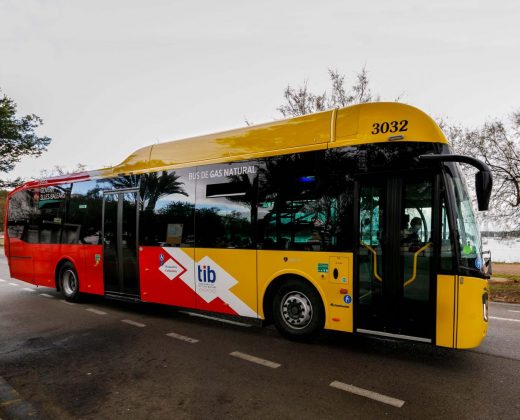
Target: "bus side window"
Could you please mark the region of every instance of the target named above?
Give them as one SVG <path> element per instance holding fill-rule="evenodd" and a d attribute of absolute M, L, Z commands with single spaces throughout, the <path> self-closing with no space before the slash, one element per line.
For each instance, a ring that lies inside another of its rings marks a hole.
<path fill-rule="evenodd" d="M 18 239 L 22 240 L 26 234 L 25 232 L 28 228 L 31 211 L 31 198 L 28 190 L 23 190 L 16 193 L 10 198 L 8 212 L 8 222 L 7 228 L 9 237 L 13 239 Z"/>
<path fill-rule="evenodd" d="M 102 192 L 99 181 L 84 181 L 82 182 L 77 182 L 73 184 L 69 200 L 67 216 L 63 228 L 62 242 L 66 244 L 100 244 L 102 205 Z"/>
<path fill-rule="evenodd" d="M 66 198 L 71 184 L 63 184 L 58 186 L 44 187 L 21 191 L 15 194 L 10 201 L 8 226 L 9 234 L 12 238 L 18 238 L 28 243 L 43 243 L 47 244 L 60 243 L 61 233 L 65 211 Z"/>
<path fill-rule="evenodd" d="M 256 177 L 257 169 L 256 162 L 250 161 L 230 164 L 220 164 L 197 167 L 197 174 L 200 175 L 196 182 L 195 237 L 196 247 L 250 249 L 255 247 L 255 227 L 253 222 L 256 217 L 256 209 L 253 204 L 256 196 Z"/>
<path fill-rule="evenodd" d="M 195 181 L 190 175 L 191 169 L 177 169 L 173 170 L 142 174 L 141 181 L 140 194 L 141 194 L 139 243 L 143 245 L 154 246 L 194 247 L 194 214 L 195 192 Z"/>

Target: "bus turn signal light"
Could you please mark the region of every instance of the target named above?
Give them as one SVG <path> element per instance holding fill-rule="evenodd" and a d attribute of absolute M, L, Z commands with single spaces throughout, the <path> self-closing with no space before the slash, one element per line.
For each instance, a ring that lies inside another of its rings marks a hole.
<path fill-rule="evenodd" d="M 342 288 L 340 290 L 340 294 L 348 294 L 348 289 Z"/>

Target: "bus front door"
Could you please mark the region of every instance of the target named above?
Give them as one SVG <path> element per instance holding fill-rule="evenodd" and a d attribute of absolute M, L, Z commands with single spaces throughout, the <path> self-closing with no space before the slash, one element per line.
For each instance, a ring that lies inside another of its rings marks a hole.
<path fill-rule="evenodd" d="M 359 210 L 358 215 L 359 236 L 357 258 L 357 279 L 356 331 L 383 336 L 405 338 L 427 342 L 432 342 L 435 329 L 434 285 L 435 277 L 432 269 L 433 249 L 431 236 L 434 204 L 434 184 L 432 176 L 415 174 L 407 177 L 394 177 L 364 180 L 358 183 Z"/>
<path fill-rule="evenodd" d="M 139 284 L 137 254 L 138 212 L 137 200 L 138 190 L 125 190 L 104 192 L 103 209 L 103 265 L 105 296 L 138 299 L 140 294 Z"/>

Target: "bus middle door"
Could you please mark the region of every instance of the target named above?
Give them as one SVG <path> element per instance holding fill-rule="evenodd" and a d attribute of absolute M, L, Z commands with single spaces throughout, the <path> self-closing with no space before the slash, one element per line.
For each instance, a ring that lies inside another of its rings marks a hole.
<path fill-rule="evenodd" d="M 138 208 L 137 204 L 138 190 L 117 190 L 104 192 L 103 201 L 103 267 L 105 295 L 116 298 L 139 299 L 140 295 L 137 258 Z"/>

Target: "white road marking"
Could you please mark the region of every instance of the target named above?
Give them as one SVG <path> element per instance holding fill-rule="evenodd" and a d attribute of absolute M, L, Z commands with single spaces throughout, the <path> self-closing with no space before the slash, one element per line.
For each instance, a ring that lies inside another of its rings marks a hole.
<path fill-rule="evenodd" d="M 44 293 L 40 293 L 40 297 L 41 296 L 48 298 L 54 298 L 54 296 Z"/>
<path fill-rule="evenodd" d="M 272 368 L 277 368 L 281 366 L 281 364 L 270 361 L 263 359 L 250 355 L 236 351 L 233 352 L 229 354 L 234 357 L 235 357 L 254 363 L 267 367 Z"/>
<path fill-rule="evenodd" d="M 236 321 L 225 319 L 197 313 L 186 311 L 179 311 L 179 312 L 195 317 L 203 318 L 212 320 L 220 322 L 238 326 L 247 327 L 251 327 L 251 325 L 249 324 L 244 323 Z"/>
<path fill-rule="evenodd" d="M 27 288 L 23 288 L 23 290 L 31 292 L 33 292 L 33 293 L 37 291 L 35 289 Z"/>
<path fill-rule="evenodd" d="M 166 335 L 173 338 L 190 343 L 195 343 L 200 342 L 198 341 L 200 340 L 189 337 L 174 333 L 167 333 Z"/>
<path fill-rule="evenodd" d="M 0 282 L 6 282 L 6 280 L 0 278 Z"/>
<path fill-rule="evenodd" d="M 75 304 L 71 302 L 69 302 L 63 299 L 60 300 L 60 301 L 66 304 L 74 306 Z"/>
<path fill-rule="evenodd" d="M 12 286 L 18 287 L 19 285 L 15 283 L 9 282 L 8 284 Z"/>
<path fill-rule="evenodd" d="M 516 313 L 520 313 L 520 311 L 518 310 L 507 310 L 510 312 Z"/>
<path fill-rule="evenodd" d="M 85 310 L 99 315 L 107 315 L 107 313 L 93 308 L 88 308 Z"/>
<path fill-rule="evenodd" d="M 136 322 L 131 320 L 125 319 L 124 319 L 120 321 L 126 323 L 128 323 L 127 324 L 142 328 L 142 327 L 146 327 L 146 325 L 141 323 Z"/>
<path fill-rule="evenodd" d="M 400 408 L 404 405 L 405 401 L 401 400 L 381 394 L 368 390 L 351 385 L 336 381 L 335 381 L 330 384 L 331 388 L 332 387 L 361 396 L 369 398 L 395 407 Z"/>
<path fill-rule="evenodd" d="M 520 319 L 500 318 L 502 317 L 491 317 L 491 316 L 488 318 L 492 319 L 506 321 L 516 322 L 520 322 Z"/>

